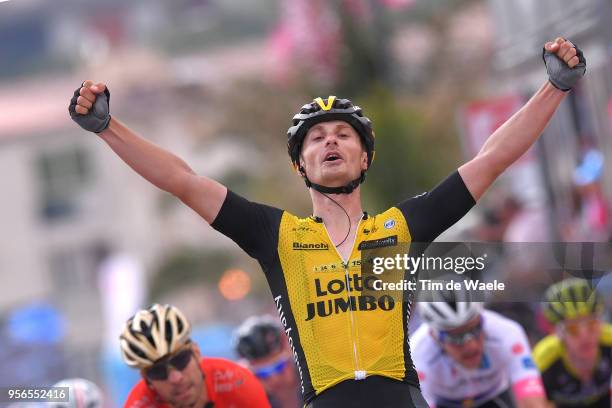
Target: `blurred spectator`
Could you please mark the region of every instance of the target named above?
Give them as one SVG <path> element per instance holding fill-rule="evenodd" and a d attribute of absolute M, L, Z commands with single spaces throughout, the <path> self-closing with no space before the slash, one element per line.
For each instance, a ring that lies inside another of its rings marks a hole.
<path fill-rule="evenodd" d="M 545 242 L 550 240 L 550 230 L 547 215 L 548 209 L 543 207 L 526 205 L 514 197 L 508 196 L 502 200 L 500 204 L 489 207 L 484 212 L 482 216 L 482 224 L 478 226 L 474 232 L 474 236 L 476 240 L 488 242 Z"/>
<path fill-rule="evenodd" d="M 538 206 L 520 205 L 520 210 L 514 213 L 504 233 L 503 238 L 503 242 L 546 242 L 551 240 L 550 223 L 549 224 L 548 214 L 549 208 Z"/>
<path fill-rule="evenodd" d="M 521 206 L 518 201 L 511 197 L 506 197 L 502 202 L 500 206 L 494 206 L 484 209 L 482 216 L 482 224 L 478 226 L 475 232 L 475 238 L 480 241 L 491 242 L 498 242 L 503 241 L 504 234 L 513 218 L 520 212 Z"/>
<path fill-rule="evenodd" d="M 574 172 L 573 177 L 575 200 L 575 214 L 564 232 L 566 241 L 608 241 L 610 237 L 609 222 L 609 205 L 603 193 L 600 181 L 604 166 L 604 157 L 601 151 L 588 143 L 583 149 L 582 157 Z"/>

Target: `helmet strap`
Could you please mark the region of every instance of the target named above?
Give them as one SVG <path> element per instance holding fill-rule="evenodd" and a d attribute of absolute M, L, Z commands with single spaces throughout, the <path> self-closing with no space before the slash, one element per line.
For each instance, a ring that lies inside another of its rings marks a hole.
<path fill-rule="evenodd" d="M 360 176 L 343 186 L 337 187 L 329 187 L 313 183 L 309 180 L 304 169 L 301 165 L 298 170 L 304 179 L 305 183 L 308 188 L 312 188 L 317 191 L 321 193 L 328 194 L 349 194 L 353 192 L 359 185 L 365 181 L 366 172 L 362 170 Z"/>

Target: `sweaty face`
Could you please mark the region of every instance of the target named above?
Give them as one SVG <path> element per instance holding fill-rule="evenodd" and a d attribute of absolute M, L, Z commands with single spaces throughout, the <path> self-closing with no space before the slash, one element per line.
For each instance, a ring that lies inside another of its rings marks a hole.
<path fill-rule="evenodd" d="M 599 347 L 599 340 L 601 333 L 601 322 L 597 317 L 593 315 L 565 321 L 560 325 L 559 329 L 561 336 L 569 354 L 585 361 L 591 361 L 596 358 Z"/>
<path fill-rule="evenodd" d="M 478 368 L 482 362 L 484 346 L 484 333 L 481 329 L 476 336 L 469 336 L 469 339 L 462 344 L 457 344 L 450 342 L 442 341 L 442 346 L 445 352 L 458 363 L 464 367 L 470 369 Z M 462 326 L 448 331 L 449 335 L 461 335 L 468 332 L 473 332 L 481 323 L 479 315 Z"/>
<path fill-rule="evenodd" d="M 173 407 L 188 408 L 200 408 L 196 405 L 202 404 L 207 399 L 207 395 L 202 372 L 199 363 L 199 352 L 195 346 L 190 363 L 182 370 L 178 370 L 172 367 L 167 368 L 169 369 L 167 380 L 153 380 L 149 382 L 150 387 L 158 394 L 161 399 Z"/>
<path fill-rule="evenodd" d="M 304 168 L 309 179 L 314 183 L 332 187 L 342 186 L 359 177 L 362 171 L 367 170 L 367 154 L 359 136 L 352 126 L 343 121 L 330 121 L 320 123 L 310 128 L 304 139 L 300 155 L 300 164 Z"/>

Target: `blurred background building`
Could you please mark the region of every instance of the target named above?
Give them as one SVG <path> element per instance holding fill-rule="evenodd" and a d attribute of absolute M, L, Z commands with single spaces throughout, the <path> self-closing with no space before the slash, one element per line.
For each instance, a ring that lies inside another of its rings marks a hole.
<path fill-rule="evenodd" d="M 600 208 L 603 204 L 588 204 L 592 200 L 607 201 L 611 198 L 609 173 L 603 172 L 603 164 L 598 166 L 592 153 L 589 160 L 588 151 L 603 153 L 602 158 L 612 155 L 612 144 L 610 139 L 611 71 L 611 42 L 612 34 L 610 26 L 612 8 L 607 1 L 528 1 L 508 2 L 492 0 L 489 2 L 496 28 L 495 37 L 495 65 L 501 91 L 526 98 L 540 86 L 542 74 L 540 55 L 531 51 L 549 39 L 551 34 L 569 38 L 580 46 L 588 58 L 588 76 L 575 91 L 570 94 L 549 125 L 537 146 L 537 161 L 541 171 L 536 179 L 543 184 L 547 199 L 546 204 L 550 206 L 549 221 L 552 225 L 551 236 L 557 240 L 566 239 L 578 241 L 589 240 L 597 235 L 598 241 L 609 239 L 609 232 L 606 211 Z M 584 214 L 585 208 L 594 205 L 598 208 L 594 210 L 599 216 L 593 215 L 588 227 L 573 225 L 581 222 L 580 218 L 589 217 Z"/>
<path fill-rule="evenodd" d="M 120 365 L 115 342 L 123 319 L 152 301 L 175 303 L 194 321 L 204 354 L 232 357 L 230 329 L 248 315 L 275 310 L 259 266 L 175 199 L 151 187 L 118 159 L 101 140 L 80 130 L 69 118 L 66 107 L 75 88 L 87 78 L 107 83 L 112 92 L 111 112 L 141 134 L 184 158 L 197 172 L 215 178 L 243 195 L 303 215 L 310 213 L 308 196 L 301 180 L 290 169 L 285 149 L 286 130 L 295 111 L 313 96 L 335 94 L 353 98 L 373 120 L 379 141 L 376 162 L 363 189 L 367 209 L 371 212 L 428 189 L 477 151 L 489 134 L 523 104 L 546 78 L 540 55 L 542 43 L 560 34 L 578 43 L 588 56 L 588 76 L 568 97 L 539 142 L 444 239 L 497 241 L 586 240 L 609 241 L 608 205 L 612 181 L 605 165 L 611 153 L 612 96 L 612 5 L 608 1 L 398 0 L 197 0 L 120 2 L 13 0 L 0 3 L 0 185 L 0 225 L 4 226 L 0 248 L 0 385 L 51 384 L 67 376 L 83 376 L 101 383 L 113 405 L 118 405 L 137 376 Z"/>

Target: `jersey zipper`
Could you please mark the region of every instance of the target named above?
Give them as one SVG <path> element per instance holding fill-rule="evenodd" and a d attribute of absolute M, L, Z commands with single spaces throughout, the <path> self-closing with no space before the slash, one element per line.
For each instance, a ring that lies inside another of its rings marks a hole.
<path fill-rule="evenodd" d="M 362 218 L 359 220 L 349 255 L 347 262 L 343 259 L 337 248 L 334 244 L 328 230 L 323 222 L 323 226 L 329 240 L 342 264 L 344 269 L 347 292 L 347 296 L 350 304 L 349 309 L 349 317 L 352 341 L 355 370 L 354 371 L 354 376 L 355 380 L 361 380 L 366 378 L 366 371 L 361 369 L 361 366 L 357 348 L 357 326 L 355 320 L 355 315 L 353 312 L 354 305 L 351 296 L 349 269 L 349 265 L 350 261 L 361 225 Z"/>

